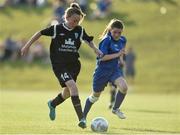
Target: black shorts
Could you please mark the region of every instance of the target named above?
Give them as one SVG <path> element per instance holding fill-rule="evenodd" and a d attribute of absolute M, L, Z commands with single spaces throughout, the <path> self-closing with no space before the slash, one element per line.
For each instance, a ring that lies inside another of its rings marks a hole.
<path fill-rule="evenodd" d="M 76 82 L 78 74 L 79 74 L 81 67 L 80 61 L 78 59 L 78 61 L 70 63 L 54 64 L 53 63 L 53 67 L 52 65 L 54 73 L 58 79 L 59 82 L 62 87 L 66 87 L 65 81 L 66 82 L 70 80 L 74 80 Z"/>

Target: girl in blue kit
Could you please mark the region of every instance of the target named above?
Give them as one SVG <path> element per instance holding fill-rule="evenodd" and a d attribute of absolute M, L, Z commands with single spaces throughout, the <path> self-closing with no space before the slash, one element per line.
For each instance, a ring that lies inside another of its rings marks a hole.
<path fill-rule="evenodd" d="M 112 19 L 109 24 L 108 24 L 101 37 L 101 41 L 99 45 L 99 49 L 102 51 L 103 55 L 100 59 L 97 59 L 97 65 L 93 78 L 93 91 L 91 95 L 87 98 L 86 103 L 84 109 L 84 117 L 86 118 L 89 111 L 91 107 L 99 98 L 101 93 L 109 82 L 110 82 L 116 85 L 118 89 L 114 105 L 112 109 L 112 113 L 118 116 L 119 118 L 124 119 L 126 118 L 124 114 L 119 110 L 120 106 L 124 99 L 126 95 L 128 87 L 125 79 L 124 78 L 122 68 L 120 68 L 119 63 L 123 63 L 123 56 L 125 55 L 125 51 L 126 39 L 124 36 L 121 36 L 124 26 L 122 21 L 117 19 Z"/>

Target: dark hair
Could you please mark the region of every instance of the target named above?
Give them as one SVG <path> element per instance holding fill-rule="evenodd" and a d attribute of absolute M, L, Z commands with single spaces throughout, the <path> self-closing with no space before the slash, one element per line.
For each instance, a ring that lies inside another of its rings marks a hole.
<path fill-rule="evenodd" d="M 80 10 L 81 10 L 81 9 L 78 3 L 72 3 L 71 2 L 70 7 L 76 8 Z"/>
<path fill-rule="evenodd" d="M 101 36 L 100 37 L 101 40 L 111 29 L 116 28 L 124 30 L 122 29 L 124 29 L 124 25 L 122 21 L 118 19 L 112 19 L 106 27 Z"/>
<path fill-rule="evenodd" d="M 75 14 L 79 15 L 83 18 L 85 15 L 82 11 L 78 3 L 71 3 L 69 8 L 66 9 L 65 13 L 65 17 L 70 17 Z"/>

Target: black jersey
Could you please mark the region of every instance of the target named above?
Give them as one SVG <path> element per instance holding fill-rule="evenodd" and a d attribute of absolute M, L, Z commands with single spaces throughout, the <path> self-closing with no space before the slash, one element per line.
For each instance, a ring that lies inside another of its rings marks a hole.
<path fill-rule="evenodd" d="M 52 38 L 50 48 L 50 56 L 52 64 L 65 63 L 73 62 L 78 60 L 79 56 L 79 52 L 78 51 L 80 47 L 82 39 L 83 40 L 89 42 L 93 41 L 93 37 L 88 35 L 87 34 L 84 29 L 80 26 L 76 26 L 74 29 L 70 29 L 63 23 L 61 24 L 50 26 L 50 27 L 40 31 L 42 35 L 51 36 Z"/>

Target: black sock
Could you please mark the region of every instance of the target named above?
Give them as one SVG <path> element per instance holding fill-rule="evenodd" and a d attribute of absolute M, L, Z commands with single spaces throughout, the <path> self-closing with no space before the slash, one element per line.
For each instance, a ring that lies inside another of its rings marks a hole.
<path fill-rule="evenodd" d="M 126 94 L 123 93 L 118 90 L 117 94 L 116 95 L 115 103 L 113 107 L 113 110 L 115 110 L 119 108 L 120 108 L 121 105 L 126 95 Z"/>
<path fill-rule="evenodd" d="M 110 98 L 110 102 L 112 105 L 115 101 L 115 98 L 116 90 L 111 90 L 110 93 L 111 97 Z"/>
<path fill-rule="evenodd" d="M 83 114 L 81 105 L 80 101 L 79 96 L 71 96 L 71 99 L 75 110 L 78 117 L 79 121 L 83 118 Z"/>
<path fill-rule="evenodd" d="M 90 110 L 93 104 L 89 99 L 89 96 L 86 100 L 86 101 L 83 113 L 84 113 L 84 117 L 86 118 L 88 113 Z"/>
<path fill-rule="evenodd" d="M 52 107 L 56 108 L 56 106 L 57 106 L 66 100 L 62 97 L 62 93 L 61 93 L 59 94 L 58 95 L 58 96 L 52 100 L 51 105 Z"/>

